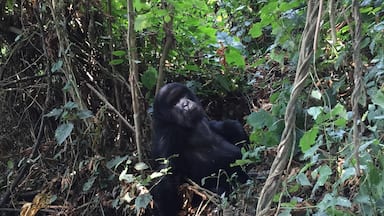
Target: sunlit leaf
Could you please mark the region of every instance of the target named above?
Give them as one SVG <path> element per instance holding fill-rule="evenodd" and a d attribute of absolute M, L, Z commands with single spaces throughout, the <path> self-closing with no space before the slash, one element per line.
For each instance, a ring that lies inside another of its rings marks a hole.
<path fill-rule="evenodd" d="M 125 51 L 121 50 L 116 50 L 118 51 L 113 51 L 112 53 L 114 56 L 121 57 L 125 55 L 127 53 Z"/>
<path fill-rule="evenodd" d="M 161 177 L 167 174 L 163 173 L 164 172 L 154 172 L 150 175 L 150 179 L 153 179 Z"/>
<path fill-rule="evenodd" d="M 308 114 L 312 116 L 314 120 L 316 120 L 318 116 L 322 113 L 323 107 L 318 106 L 316 107 L 310 107 L 307 111 Z"/>
<path fill-rule="evenodd" d="M 318 90 L 312 90 L 311 93 L 311 97 L 316 98 L 314 99 L 320 100 L 322 96 L 322 93 Z"/>
<path fill-rule="evenodd" d="M 255 25 L 254 23 L 249 31 L 250 35 L 254 38 L 257 38 L 261 36 L 262 34 L 262 24 L 260 23 L 255 23 Z"/>
<path fill-rule="evenodd" d="M 128 170 L 126 167 L 121 173 L 119 176 L 119 181 L 126 181 L 126 183 L 130 183 L 134 182 L 135 178 L 133 174 L 126 173 L 128 172 Z"/>
<path fill-rule="evenodd" d="M 310 149 L 313 144 L 314 146 L 315 140 L 316 140 L 319 129 L 317 126 L 314 126 L 313 128 L 308 131 L 306 131 L 300 140 L 300 144 L 299 145 L 301 149 L 301 150 L 304 154 L 308 149 Z"/>
<path fill-rule="evenodd" d="M 140 163 L 136 163 L 134 166 L 134 168 L 138 171 L 144 170 L 149 168 L 149 166 L 143 162 L 138 162 Z"/>

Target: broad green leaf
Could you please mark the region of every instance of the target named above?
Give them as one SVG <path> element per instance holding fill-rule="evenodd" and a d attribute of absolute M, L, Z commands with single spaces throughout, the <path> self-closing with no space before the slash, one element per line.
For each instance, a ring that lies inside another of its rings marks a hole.
<path fill-rule="evenodd" d="M 143 30 L 152 26 L 152 23 L 150 21 L 151 12 L 144 14 L 140 14 L 136 16 L 134 28 L 136 32 L 142 32 Z"/>
<path fill-rule="evenodd" d="M 146 1 L 136 0 L 134 0 L 134 4 L 133 4 L 135 9 L 136 9 L 137 12 L 139 12 L 143 10 L 147 10 L 151 7 L 148 6 L 151 4 L 147 4 Z"/>
<path fill-rule="evenodd" d="M 343 183 L 348 179 L 351 177 L 355 176 L 356 172 L 354 171 L 356 171 L 355 167 L 351 167 L 344 169 L 342 172 L 341 179 L 340 179 L 342 183 Z"/>
<path fill-rule="evenodd" d="M 316 107 L 310 107 L 307 111 L 308 114 L 312 116 L 314 120 L 316 120 L 318 116 L 322 113 L 323 109 L 323 107 L 318 106 Z"/>
<path fill-rule="evenodd" d="M 258 23 L 253 24 L 250 30 L 249 31 L 250 34 L 252 38 L 257 38 L 261 36 L 262 34 L 262 27 L 263 27 L 261 23 L 260 22 Z"/>
<path fill-rule="evenodd" d="M 314 90 L 312 91 L 311 92 L 311 97 L 316 98 L 314 99 L 320 100 L 322 96 L 322 93 L 318 90 Z"/>
<path fill-rule="evenodd" d="M 331 115 L 334 117 L 342 118 L 344 119 L 348 119 L 347 113 L 345 107 L 339 103 L 331 110 Z"/>
<path fill-rule="evenodd" d="M 313 187 L 312 194 L 314 194 L 317 189 L 325 184 L 328 180 L 330 175 L 332 175 L 332 171 L 329 167 L 328 165 L 323 165 L 321 166 L 311 173 L 313 179 L 317 179 L 315 186 Z"/>
<path fill-rule="evenodd" d="M 266 111 L 262 109 L 257 112 L 254 112 L 250 114 L 247 118 L 247 122 L 255 129 L 261 129 L 265 127 L 265 126 L 270 127 L 274 122 L 273 118 L 270 113 L 266 112 Z"/>
<path fill-rule="evenodd" d="M 112 159 L 106 163 L 107 168 L 112 169 L 112 168 L 116 168 L 128 158 L 128 155 L 127 155 L 123 157 L 119 156 L 117 156 Z"/>
<path fill-rule="evenodd" d="M 378 105 L 382 108 L 384 108 L 384 93 L 380 90 L 378 90 L 374 96 L 372 98 L 372 102 L 377 105 Z"/>
<path fill-rule="evenodd" d="M 64 109 L 71 110 L 77 108 L 78 108 L 78 104 L 72 101 L 67 102 L 64 106 Z"/>
<path fill-rule="evenodd" d="M 340 206 L 348 208 L 350 208 L 352 205 L 351 201 L 344 197 L 338 196 L 336 199 L 336 206 Z"/>
<path fill-rule="evenodd" d="M 125 55 L 127 53 L 125 51 L 121 50 L 115 50 L 117 51 L 113 51 L 112 53 L 114 56 L 121 57 Z"/>
<path fill-rule="evenodd" d="M 82 110 L 81 110 L 76 113 L 76 116 L 80 119 L 84 119 L 89 118 L 93 116 L 93 114 L 90 110 L 84 109 Z"/>
<path fill-rule="evenodd" d="M 311 186 L 311 184 L 307 177 L 304 173 L 300 173 L 296 176 L 296 180 L 300 185 L 305 186 Z"/>
<path fill-rule="evenodd" d="M 141 77 L 141 81 L 144 87 L 150 90 L 151 89 L 153 89 L 155 87 L 157 79 L 157 70 L 155 68 L 151 67 L 149 67 L 148 70 L 147 70 L 143 73 Z"/>
<path fill-rule="evenodd" d="M 304 154 L 308 149 L 310 149 L 313 144 L 314 144 L 318 134 L 319 128 L 316 126 L 313 127 L 313 128 L 308 131 L 306 131 L 300 140 L 300 144 L 299 145 L 301 149 L 301 150 Z"/>
<path fill-rule="evenodd" d="M 122 59 L 114 59 L 110 61 L 109 64 L 110 65 L 119 65 L 123 63 L 125 61 Z"/>
<path fill-rule="evenodd" d="M 216 41 L 216 34 L 217 30 L 215 28 L 209 27 L 203 25 L 199 27 L 199 29 L 202 33 L 206 34 L 209 38 L 209 42 L 215 43 Z"/>
<path fill-rule="evenodd" d="M 58 144 L 61 145 L 71 133 L 74 127 L 75 126 L 71 123 L 64 123 L 66 124 L 62 124 L 56 129 L 55 134 L 55 138 Z"/>

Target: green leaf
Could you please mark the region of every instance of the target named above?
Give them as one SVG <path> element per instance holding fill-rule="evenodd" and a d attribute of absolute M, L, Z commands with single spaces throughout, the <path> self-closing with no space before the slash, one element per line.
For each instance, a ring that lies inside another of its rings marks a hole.
<path fill-rule="evenodd" d="M 93 176 L 89 178 L 86 183 L 85 182 L 82 189 L 84 193 L 85 192 L 89 191 L 89 189 L 91 189 L 95 181 L 96 177 L 97 176 Z"/>
<path fill-rule="evenodd" d="M 313 172 L 311 174 L 313 179 L 315 179 L 317 177 L 318 179 L 314 187 L 313 186 L 312 194 L 314 194 L 314 193 L 320 186 L 324 186 L 324 185 L 328 180 L 329 176 L 332 175 L 332 171 L 328 165 L 322 165 Z"/>
<path fill-rule="evenodd" d="M 323 107 L 318 106 L 316 107 L 310 107 L 307 111 L 308 114 L 312 116 L 314 120 L 316 120 L 318 116 L 322 113 L 323 109 Z"/>
<path fill-rule="evenodd" d="M 121 173 L 119 176 L 119 181 L 125 181 L 127 183 L 131 183 L 135 181 L 135 178 L 133 174 L 126 173 L 128 172 L 128 170 L 126 167 Z"/>
<path fill-rule="evenodd" d="M 300 173 L 296 176 L 296 180 L 300 185 L 305 186 L 311 186 L 311 184 L 307 177 L 304 173 Z"/>
<path fill-rule="evenodd" d="M 152 16 L 151 12 L 145 14 L 141 14 L 137 15 L 136 20 L 135 18 L 135 23 L 134 27 L 135 31 L 140 32 L 144 31 L 143 30 L 152 26 L 152 23 L 151 23 L 149 18 Z"/>
<path fill-rule="evenodd" d="M 147 4 L 144 0 L 143 2 L 140 0 L 134 0 L 134 8 L 137 9 L 135 10 L 139 12 L 143 10 L 147 10 L 151 7 L 148 6 L 151 4 Z"/>
<path fill-rule="evenodd" d="M 244 58 L 241 54 L 239 50 L 232 48 L 228 49 L 227 50 L 225 53 L 226 60 L 228 64 L 233 64 L 239 67 L 244 68 L 245 64 L 245 62 Z"/>
<path fill-rule="evenodd" d="M 339 103 L 331 110 L 331 115 L 334 117 L 338 117 L 339 119 L 339 117 L 347 120 L 348 118 L 348 117 L 345 107 Z"/>
<path fill-rule="evenodd" d="M 143 209 L 146 209 L 148 205 L 152 200 L 153 199 L 151 195 L 152 194 L 146 193 L 142 194 L 140 194 L 135 200 L 135 206 L 136 212 L 140 212 L 142 208 Z"/>
<path fill-rule="evenodd" d="M 67 102 L 64 106 L 64 109 L 71 110 L 77 108 L 78 108 L 78 104 L 72 101 Z"/>
<path fill-rule="evenodd" d="M 125 56 L 126 54 L 126 52 L 122 50 L 116 50 L 118 51 L 114 51 L 113 50 L 112 55 L 119 57 Z"/>
<path fill-rule="evenodd" d="M 262 109 L 257 112 L 254 112 L 250 114 L 247 118 L 248 125 L 249 123 L 253 129 L 261 129 L 265 127 L 265 126 L 270 127 L 274 122 L 274 120 L 270 113 L 266 112 L 266 111 Z"/>
<path fill-rule="evenodd" d="M 199 26 L 198 30 L 199 28 L 200 31 L 208 36 L 208 41 L 205 42 L 217 43 L 216 42 L 216 34 L 217 30 L 215 28 L 209 27 L 202 25 L 203 26 Z"/>
<path fill-rule="evenodd" d="M 164 16 L 164 20 L 167 24 L 168 23 L 171 21 L 171 17 L 169 15 L 165 15 L 167 16 Z"/>
<path fill-rule="evenodd" d="M 349 167 L 345 169 L 344 169 L 342 173 L 340 181 L 344 183 L 345 181 L 351 177 L 355 176 L 356 172 L 354 171 L 356 171 L 355 167 Z"/>
<path fill-rule="evenodd" d="M 322 96 L 322 93 L 318 90 L 313 90 L 311 93 L 311 97 L 316 98 L 314 99 L 320 100 Z"/>
<path fill-rule="evenodd" d="M 135 164 L 134 167 L 137 171 L 140 171 L 145 170 L 149 168 L 149 166 L 143 162 L 139 162 Z"/>
<path fill-rule="evenodd" d="M 53 73 L 61 69 L 63 64 L 63 61 L 62 60 L 58 60 L 58 61 L 54 63 L 51 69 L 52 74 Z"/>
<path fill-rule="evenodd" d="M 260 22 L 258 23 L 253 24 L 250 30 L 249 31 L 250 34 L 252 38 L 257 38 L 261 36 L 262 34 L 262 27 L 263 27 L 261 23 Z"/>
<path fill-rule="evenodd" d="M 119 65 L 123 63 L 125 61 L 122 59 L 114 59 L 110 61 L 109 64 L 110 65 Z"/>
<path fill-rule="evenodd" d="M 123 157 L 119 156 L 114 157 L 114 158 L 106 163 L 107 168 L 112 169 L 112 168 L 116 168 L 127 159 L 128 159 L 128 155 L 127 155 Z"/>
<path fill-rule="evenodd" d="M 10 170 L 14 169 L 15 165 L 13 161 L 12 160 L 8 160 L 7 163 L 7 168 Z"/>
<path fill-rule="evenodd" d="M 156 84 L 158 74 L 156 69 L 152 67 L 150 67 L 142 74 L 141 79 L 141 81 L 144 87 L 150 90 L 154 88 Z"/>
<path fill-rule="evenodd" d="M 62 124 L 56 129 L 55 134 L 55 138 L 58 144 L 61 145 L 71 133 L 74 127 L 75 126 L 71 123 L 65 123 L 67 124 Z"/>
<path fill-rule="evenodd" d="M 312 148 L 311 147 L 315 142 L 319 129 L 317 126 L 314 126 L 313 128 L 308 131 L 306 131 L 300 140 L 300 144 L 299 145 L 301 148 L 301 150 L 304 154 L 308 149 Z"/>
<path fill-rule="evenodd" d="M 345 208 L 350 208 L 352 205 L 351 201 L 348 199 L 344 197 L 338 196 L 336 199 L 336 205 L 338 206 L 347 207 Z"/>
<path fill-rule="evenodd" d="M 59 116 L 60 118 L 61 113 L 62 115 L 63 109 L 61 108 L 55 108 L 48 113 L 43 116 L 46 117 L 55 117 L 56 121 L 58 118 Z"/>
<path fill-rule="evenodd" d="M 382 108 L 384 108 L 384 93 L 380 90 L 378 90 L 374 96 L 372 98 L 372 102 L 377 105 L 378 105 Z"/>
<path fill-rule="evenodd" d="M 76 113 L 76 115 L 77 117 L 82 120 L 88 118 L 92 117 L 93 115 L 93 114 L 90 110 L 84 109 L 79 111 Z"/>

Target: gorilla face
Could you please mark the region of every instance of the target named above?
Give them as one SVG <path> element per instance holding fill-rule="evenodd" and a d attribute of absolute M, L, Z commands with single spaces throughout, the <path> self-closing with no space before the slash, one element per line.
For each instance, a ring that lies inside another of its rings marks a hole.
<path fill-rule="evenodd" d="M 204 111 L 196 96 L 186 87 L 178 83 L 172 83 L 163 87 L 155 99 L 154 104 L 154 118 L 162 121 L 171 124 L 188 128 L 193 128 L 195 124 L 199 122 L 205 115 Z"/>

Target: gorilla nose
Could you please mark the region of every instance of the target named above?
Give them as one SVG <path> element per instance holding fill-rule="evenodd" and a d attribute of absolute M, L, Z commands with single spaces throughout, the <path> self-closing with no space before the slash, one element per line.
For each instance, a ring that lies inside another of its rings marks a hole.
<path fill-rule="evenodd" d="M 185 100 L 186 101 L 183 101 L 182 107 L 184 108 L 188 108 L 189 104 L 189 101 Z"/>

